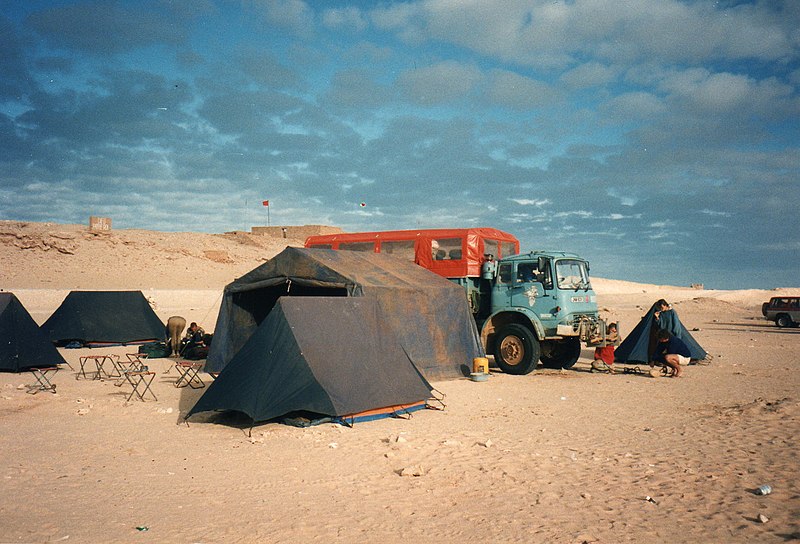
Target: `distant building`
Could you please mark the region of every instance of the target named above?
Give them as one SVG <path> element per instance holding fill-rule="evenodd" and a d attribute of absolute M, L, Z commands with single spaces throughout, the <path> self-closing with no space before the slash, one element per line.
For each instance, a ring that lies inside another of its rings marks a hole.
<path fill-rule="evenodd" d="M 266 236 L 274 238 L 287 238 L 300 240 L 304 240 L 309 236 L 315 235 L 344 233 L 341 228 L 322 225 L 304 225 L 302 226 L 252 226 L 251 231 L 252 235 Z"/>

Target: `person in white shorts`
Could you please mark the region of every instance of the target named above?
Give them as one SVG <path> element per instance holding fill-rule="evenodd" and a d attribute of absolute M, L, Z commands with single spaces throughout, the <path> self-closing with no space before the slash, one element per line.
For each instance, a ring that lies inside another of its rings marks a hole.
<path fill-rule="evenodd" d="M 658 342 L 654 354 L 654 361 L 667 365 L 673 372 L 671 377 L 681 377 L 682 372 L 681 365 L 685 365 L 689 364 L 691 358 L 691 354 L 687 345 L 679 338 L 670 334 L 669 331 L 663 329 L 658 331 L 656 338 Z"/>

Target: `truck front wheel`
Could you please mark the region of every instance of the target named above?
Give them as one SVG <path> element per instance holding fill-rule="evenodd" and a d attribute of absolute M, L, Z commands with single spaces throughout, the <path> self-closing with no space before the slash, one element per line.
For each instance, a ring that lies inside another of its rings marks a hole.
<path fill-rule="evenodd" d="M 581 344 L 579 339 L 575 337 L 571 337 L 560 341 L 550 341 L 547 346 L 543 346 L 541 358 L 542 362 L 545 366 L 553 368 L 566 369 L 572 368 L 579 358 L 581 354 Z"/>
<path fill-rule="evenodd" d="M 497 335 L 495 345 L 495 362 L 502 371 L 509 374 L 518 375 L 528 374 L 536 369 L 540 354 L 540 348 L 538 340 L 534 337 L 532 331 L 518 324 L 511 324 L 502 328 Z"/>

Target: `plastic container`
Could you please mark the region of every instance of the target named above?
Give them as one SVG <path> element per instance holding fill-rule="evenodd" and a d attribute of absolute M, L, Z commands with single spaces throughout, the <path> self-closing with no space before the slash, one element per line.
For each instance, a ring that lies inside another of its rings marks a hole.
<path fill-rule="evenodd" d="M 757 488 L 756 493 L 756 494 L 761 495 L 767 495 L 771 493 L 772 489 L 770 485 L 762 485 Z"/>
<path fill-rule="evenodd" d="M 480 373 L 489 374 L 489 367 L 488 358 L 484 357 L 477 357 L 473 359 L 473 373 Z"/>

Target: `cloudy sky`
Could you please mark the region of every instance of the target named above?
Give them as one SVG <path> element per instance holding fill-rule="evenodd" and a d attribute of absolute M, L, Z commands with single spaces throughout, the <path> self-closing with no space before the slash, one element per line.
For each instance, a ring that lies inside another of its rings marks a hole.
<path fill-rule="evenodd" d="M 110 216 L 115 228 L 221 232 L 267 224 L 267 198 L 271 225 L 328 224 L 351 231 L 438 227 L 492 226 L 516 234 L 525 249 L 563 249 L 590 258 L 594 276 L 681 285 L 697 282 L 716 288 L 765 288 L 800 285 L 800 183 L 800 3 L 795 0 L 736 1 L 648 0 L 431 0 L 398 2 L 266 0 L 0 1 L 0 219 L 87 224 L 89 215 Z"/>

